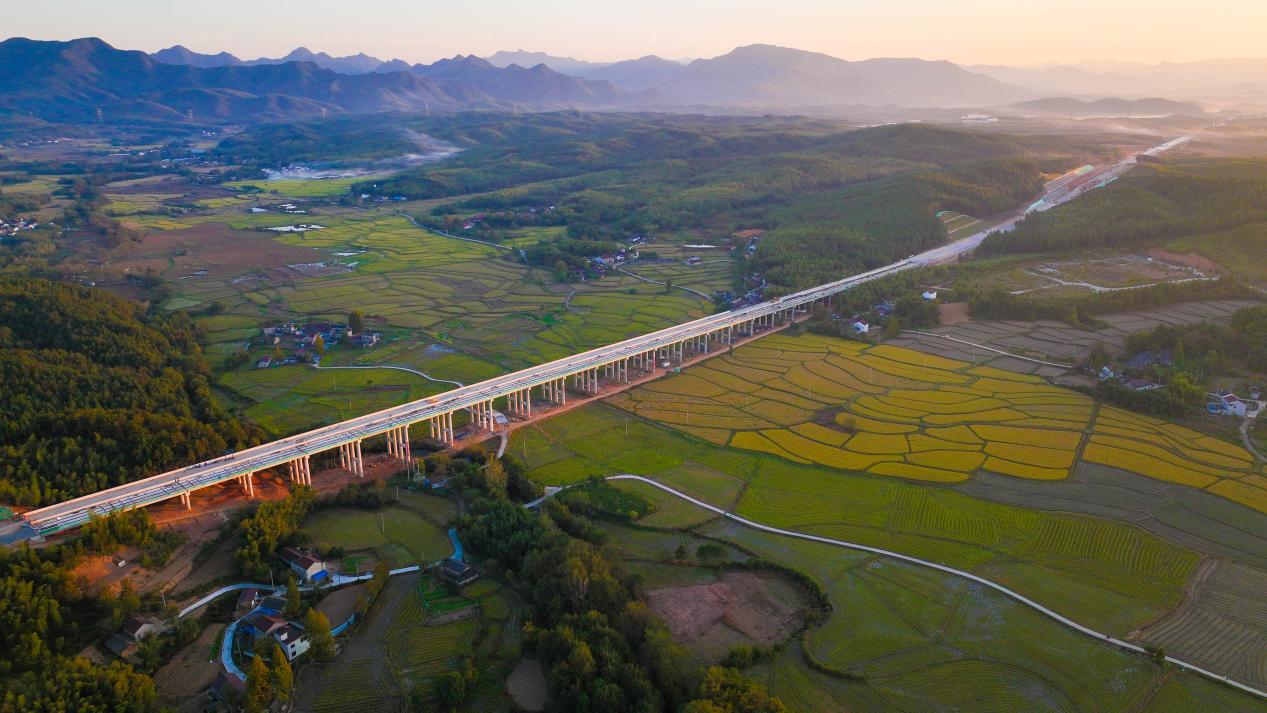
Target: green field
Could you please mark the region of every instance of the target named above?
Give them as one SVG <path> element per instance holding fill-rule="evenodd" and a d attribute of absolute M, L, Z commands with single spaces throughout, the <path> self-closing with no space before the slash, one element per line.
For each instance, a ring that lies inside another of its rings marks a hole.
<path fill-rule="evenodd" d="M 928 569 L 827 545 L 764 533 L 730 521 L 716 520 L 694 530 L 807 574 L 826 590 L 834 611 L 768 660 L 744 671 L 766 685 L 794 711 L 964 710 L 1009 713 L 1013 711 L 1262 710 L 1259 701 L 1198 677 L 1162 669 L 1140 656 L 1094 641 L 988 588 Z M 646 588 L 687 586 L 714 581 L 716 575 L 709 569 L 645 561 L 644 546 L 625 543 L 655 543 L 654 533 L 618 525 L 603 525 L 616 549 Z M 663 552 L 683 535 L 666 532 L 650 552 Z"/>
<path fill-rule="evenodd" d="M 303 531 L 320 548 L 339 546 L 350 552 L 370 550 L 380 559 L 395 567 L 434 562 L 452 554 L 452 546 L 442 526 L 454 513 L 450 502 L 434 498 L 416 495 L 409 499 L 376 512 L 344 508 L 324 509 L 311 516 L 304 524 Z M 445 504 L 426 502 L 434 500 Z"/>
<path fill-rule="evenodd" d="M 215 222 L 310 253 L 271 265 L 250 263 L 218 269 L 213 247 L 207 247 L 210 274 L 189 276 L 190 267 L 201 264 L 200 246 L 172 248 L 171 255 L 153 254 L 145 265 L 161 259 L 169 263 L 176 294 L 165 303 L 166 308 L 197 310 L 217 302 L 223 312 L 198 318 L 208 337 L 207 352 L 215 364 L 239 350 L 267 323 L 310 319 L 343 319 L 350 309 L 360 310 L 386 337 L 386 344 L 374 349 L 336 348 L 327 357 L 326 364 L 389 365 L 418 369 L 434 377 L 469 383 L 702 316 L 712 310 L 711 301 L 678 289 L 666 294 L 663 287 L 618 274 L 596 281 L 571 285 L 554 284 L 550 271 L 525 266 L 505 250 L 449 238 L 416 227 L 387 207 L 358 211 L 335 205 L 305 203 L 308 215 L 245 212 L 243 206 L 275 200 L 266 195 L 248 194 L 199 202 L 205 209 L 176 217 L 140 212 L 127 219 L 151 235 Z M 433 393 L 434 386 L 417 377 L 383 372 L 374 392 L 359 394 L 335 392 L 332 377 L 252 373 L 247 366 L 224 375 L 223 384 L 257 421 L 276 434 L 289 433 Z M 699 278 L 695 287 L 709 293 L 728 284 L 729 264 L 691 268 L 675 266 Z M 558 227 L 517 230 L 510 244 L 530 244 L 559 235 Z M 305 276 L 284 263 L 318 261 L 342 267 L 325 276 Z M 120 195 L 118 209 L 131 213 L 146 210 L 157 196 Z M 259 229 L 309 222 L 325 228 L 302 233 L 260 233 Z M 257 346 L 251 361 L 271 351 Z"/>

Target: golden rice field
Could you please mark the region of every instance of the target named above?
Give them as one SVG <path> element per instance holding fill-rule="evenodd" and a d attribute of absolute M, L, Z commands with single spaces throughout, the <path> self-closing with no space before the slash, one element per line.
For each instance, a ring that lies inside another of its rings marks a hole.
<path fill-rule="evenodd" d="M 1097 410 L 1091 397 L 1051 385 L 1043 379 L 885 345 L 875 346 L 814 335 L 773 334 L 672 376 L 610 398 L 611 404 L 717 444 L 778 455 L 788 460 L 888 476 L 944 483 L 962 482 L 981 470 L 1019 478 L 1054 481 L 1067 478 L 1079 460 L 1108 465 L 1160 480 L 1202 489 L 1267 513 L 1267 479 L 1251 455 L 1241 447 L 1171 423 L 1107 406 Z"/>

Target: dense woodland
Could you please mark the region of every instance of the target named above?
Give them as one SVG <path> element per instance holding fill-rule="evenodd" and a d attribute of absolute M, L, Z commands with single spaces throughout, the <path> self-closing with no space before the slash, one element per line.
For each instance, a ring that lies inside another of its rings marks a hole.
<path fill-rule="evenodd" d="M 1118 181 L 1051 210 L 1031 214 L 1010 233 L 990 235 L 978 250 L 983 254 L 1050 252 L 1106 247 L 1123 247 L 1160 243 L 1186 236 L 1196 236 L 1249 224 L 1267 222 L 1267 160 L 1189 159 L 1169 162 L 1146 161 Z"/>
<path fill-rule="evenodd" d="M 209 389 L 210 370 L 202 355 L 193 325 L 183 314 L 148 315 L 140 304 L 101 291 L 36 279 L 0 280 L 0 381 L 6 385 L 0 396 L 0 501 L 34 506 L 87 493 L 258 443 L 262 432 L 223 410 Z"/>

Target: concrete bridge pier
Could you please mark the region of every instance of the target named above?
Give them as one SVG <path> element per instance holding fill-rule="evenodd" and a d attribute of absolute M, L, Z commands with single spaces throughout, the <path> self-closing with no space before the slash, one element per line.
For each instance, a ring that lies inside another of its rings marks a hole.
<path fill-rule="evenodd" d="M 357 440 L 347 444 L 349 461 L 349 469 L 359 477 L 364 479 L 364 465 L 361 448 L 362 440 Z"/>
<path fill-rule="evenodd" d="M 291 480 L 296 483 L 303 485 L 311 485 L 311 480 L 309 456 L 305 455 L 288 462 L 288 464 Z M 253 486 L 250 482 L 250 474 L 247 474 L 246 479 L 249 490 L 253 495 Z"/>
<path fill-rule="evenodd" d="M 191 495 L 189 491 L 184 492 L 180 493 L 180 500 L 187 510 L 192 510 L 191 498 L 190 495 Z"/>
<path fill-rule="evenodd" d="M 451 412 L 440 414 L 428 420 L 431 438 L 438 440 L 447 445 L 452 445 L 454 441 L 451 417 Z"/>

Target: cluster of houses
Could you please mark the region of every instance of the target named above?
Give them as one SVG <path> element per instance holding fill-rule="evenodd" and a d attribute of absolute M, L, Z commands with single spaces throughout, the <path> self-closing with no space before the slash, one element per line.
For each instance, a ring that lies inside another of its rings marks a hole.
<path fill-rule="evenodd" d="M 286 598 L 276 595 L 265 595 L 257 589 L 249 588 L 240 592 L 237 607 L 240 623 L 235 633 L 243 650 L 254 649 L 259 641 L 270 638 L 278 644 L 289 660 L 293 660 L 307 651 L 311 644 L 302 625 L 285 617 Z M 277 554 L 295 573 L 299 582 L 311 585 L 319 585 L 329 579 L 329 573 L 323 560 L 309 553 L 290 547 L 283 547 Z"/>
<path fill-rule="evenodd" d="M 1121 364 L 1117 371 L 1107 365 L 1102 367 L 1096 375 L 1100 382 L 1117 381 L 1127 388 L 1137 391 L 1147 391 L 1162 388 L 1162 384 L 1149 376 L 1154 367 L 1170 368 L 1175 365 L 1173 353 L 1169 350 L 1149 351 L 1138 352 Z M 1208 414 L 1243 418 L 1258 411 L 1261 392 L 1258 386 L 1251 386 L 1248 390 L 1248 398 L 1241 397 L 1226 389 L 1221 389 L 1213 393 L 1207 394 L 1206 409 Z"/>
<path fill-rule="evenodd" d="M 1122 383 L 1126 387 L 1136 391 L 1144 391 L 1161 388 L 1161 384 L 1145 376 L 1147 370 L 1155 366 L 1167 368 L 1174 366 L 1174 359 L 1170 350 L 1144 351 L 1136 354 L 1122 364 L 1119 370 L 1115 372 L 1113 368 L 1107 365 L 1101 368 L 1096 377 L 1102 382 L 1116 380 Z"/>
<path fill-rule="evenodd" d="M 1225 389 L 1207 395 L 1206 409 L 1209 414 L 1244 418 L 1248 416 L 1255 416 L 1260 406 L 1261 393 L 1257 385 L 1250 388 L 1248 399 L 1242 398 Z"/>
<path fill-rule="evenodd" d="M 31 230 L 38 227 L 38 223 L 33 219 L 26 219 L 8 220 L 0 219 L 0 237 L 11 237 L 22 231 Z"/>
<path fill-rule="evenodd" d="M 268 355 L 257 361 L 256 368 L 266 368 L 309 361 L 319 364 L 320 356 L 315 348 L 319 339 L 325 350 L 340 344 L 346 337 L 357 347 L 366 348 L 378 345 L 382 341 L 383 333 L 367 331 L 357 334 L 351 333 L 346 324 L 327 322 L 311 322 L 306 324 L 286 323 L 267 326 L 262 329 L 264 345 L 278 348 L 291 353 L 281 359 L 276 359 L 274 355 Z"/>
<path fill-rule="evenodd" d="M 241 650 L 254 650 L 262 640 L 271 639 L 277 642 L 289 660 L 293 660 L 307 651 L 311 644 L 302 626 L 297 622 L 288 620 L 283 614 L 286 608 L 286 599 L 277 595 L 262 596 L 258 589 L 246 589 L 239 594 L 238 611 L 245 613 L 234 633 Z"/>

